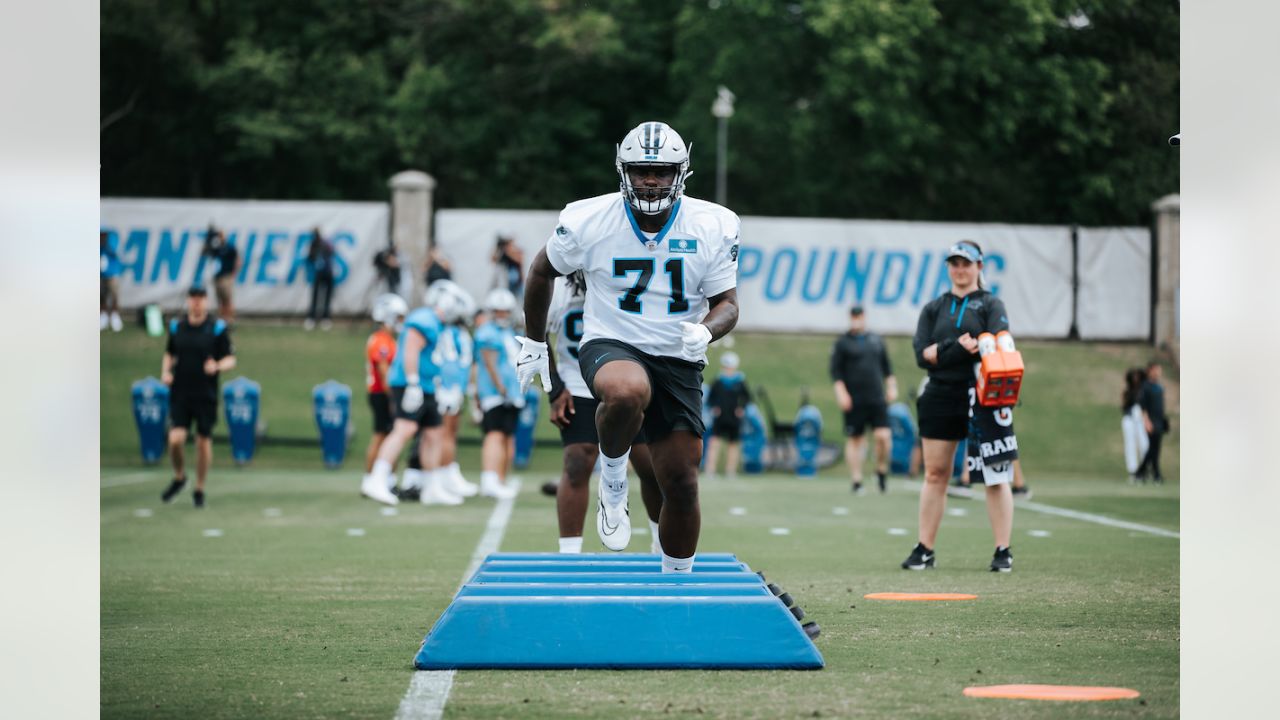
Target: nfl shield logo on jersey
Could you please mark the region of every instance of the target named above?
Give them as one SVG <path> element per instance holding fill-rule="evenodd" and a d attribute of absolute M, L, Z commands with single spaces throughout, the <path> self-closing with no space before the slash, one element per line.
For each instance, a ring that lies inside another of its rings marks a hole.
<path fill-rule="evenodd" d="M 669 238 L 669 251 L 673 253 L 679 253 L 696 254 L 697 250 L 697 240 L 692 238 Z"/>

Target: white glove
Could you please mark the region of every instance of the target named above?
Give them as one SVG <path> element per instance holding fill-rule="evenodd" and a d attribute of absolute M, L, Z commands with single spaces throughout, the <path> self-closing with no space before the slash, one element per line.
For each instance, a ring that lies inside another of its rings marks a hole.
<path fill-rule="evenodd" d="M 516 371 L 521 393 L 524 393 L 533 382 L 535 376 L 540 377 L 543 390 L 549 393 L 552 388 L 550 377 L 548 349 L 546 342 L 536 341 L 523 337 L 516 337 L 522 346 L 516 361 Z"/>
<path fill-rule="evenodd" d="M 418 383 L 413 383 L 406 386 L 402 397 L 401 406 L 404 412 L 411 414 L 415 413 L 422 407 L 424 400 L 424 393 L 421 387 Z"/>
<path fill-rule="evenodd" d="M 692 362 L 706 361 L 706 349 L 713 338 L 709 329 L 702 323 L 681 322 L 683 348 L 682 353 L 683 358 Z"/>
<path fill-rule="evenodd" d="M 437 404 L 437 408 L 441 415 L 455 415 L 460 412 L 463 402 L 463 393 L 460 386 L 437 388 L 435 395 Z"/>

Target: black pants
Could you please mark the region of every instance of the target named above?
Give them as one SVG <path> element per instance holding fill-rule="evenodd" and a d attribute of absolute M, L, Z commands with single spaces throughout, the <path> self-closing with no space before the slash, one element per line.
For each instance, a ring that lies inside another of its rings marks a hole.
<path fill-rule="evenodd" d="M 1159 463 L 1159 458 L 1163 433 L 1159 428 L 1156 432 L 1149 434 L 1149 448 L 1141 464 L 1137 470 L 1136 475 L 1145 478 L 1150 470 L 1154 480 L 1161 481 L 1163 478 Z"/>
<path fill-rule="evenodd" d="M 312 286 L 312 292 L 309 317 L 313 320 L 330 318 L 330 306 L 334 284 L 334 279 L 332 275 L 322 274 L 316 274 Z"/>

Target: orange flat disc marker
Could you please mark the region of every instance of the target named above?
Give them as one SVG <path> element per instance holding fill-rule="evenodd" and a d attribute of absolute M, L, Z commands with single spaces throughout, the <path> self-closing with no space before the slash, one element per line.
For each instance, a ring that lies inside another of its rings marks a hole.
<path fill-rule="evenodd" d="M 963 690 L 964 695 L 970 697 L 1064 701 L 1099 701 L 1132 699 L 1140 697 L 1140 692 L 1129 688 L 1050 685 L 1015 684 L 1007 685 L 968 687 Z"/>
<path fill-rule="evenodd" d="M 959 593 L 914 593 L 891 592 L 865 594 L 864 599 L 902 601 L 939 601 L 972 600 L 978 599 L 976 595 Z"/>

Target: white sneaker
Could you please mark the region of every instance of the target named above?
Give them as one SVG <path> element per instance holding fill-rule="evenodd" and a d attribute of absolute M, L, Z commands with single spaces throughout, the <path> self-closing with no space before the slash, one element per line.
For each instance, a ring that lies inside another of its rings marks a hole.
<path fill-rule="evenodd" d="M 402 471 L 400 486 L 402 490 L 406 490 L 421 489 L 423 484 L 423 475 L 422 471 L 410 468 L 407 468 Z"/>
<path fill-rule="evenodd" d="M 103 312 L 100 315 L 100 330 L 107 330 L 109 323 L 109 317 L 107 313 Z"/>
<path fill-rule="evenodd" d="M 631 524 L 629 513 L 627 496 L 624 494 L 622 501 L 615 505 L 609 505 L 604 498 L 603 483 L 601 483 L 598 495 L 597 526 L 598 534 L 603 545 L 611 551 L 622 551 L 626 549 L 629 543 L 631 535 Z"/>
<path fill-rule="evenodd" d="M 365 497 L 387 505 L 394 506 L 398 504 L 398 498 L 387 489 L 384 482 L 380 482 L 374 475 L 370 474 L 364 476 L 361 485 L 361 495 Z"/>
<path fill-rule="evenodd" d="M 119 332 L 123 329 L 122 317 L 117 313 L 112 313 L 109 320 L 111 329 L 115 332 Z"/>
<path fill-rule="evenodd" d="M 316 325 L 315 321 L 311 318 L 307 318 L 304 322 L 304 329 L 309 331 L 314 329 Z"/>
<path fill-rule="evenodd" d="M 422 505 L 437 505 L 454 506 L 463 504 L 463 499 L 449 492 L 444 486 L 443 482 L 437 479 L 426 483 L 421 492 L 419 500 Z"/>
<path fill-rule="evenodd" d="M 504 484 L 496 483 L 486 484 L 482 483 L 479 489 L 480 495 L 496 499 L 509 499 L 514 498 L 517 494 L 517 486 Z"/>
<path fill-rule="evenodd" d="M 448 491 L 453 494 L 464 498 L 475 497 L 479 492 L 479 486 L 466 480 L 461 473 L 460 469 L 451 466 L 446 472 L 445 476 L 445 486 Z"/>

